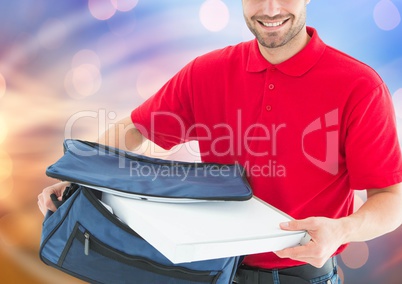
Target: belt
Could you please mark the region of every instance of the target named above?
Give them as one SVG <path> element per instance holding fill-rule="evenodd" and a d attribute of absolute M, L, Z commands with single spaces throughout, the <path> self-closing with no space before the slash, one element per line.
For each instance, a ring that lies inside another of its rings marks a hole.
<path fill-rule="evenodd" d="M 332 257 L 325 263 L 323 267 L 317 268 L 309 264 L 293 267 L 281 269 L 273 269 L 271 270 L 245 266 L 246 265 L 241 265 L 238 269 L 235 277 L 233 283 L 242 284 L 273 284 L 279 282 L 274 282 L 274 278 L 278 279 L 280 284 L 299 284 L 310 283 L 310 279 L 321 277 L 333 272 L 336 267 L 336 257 Z"/>

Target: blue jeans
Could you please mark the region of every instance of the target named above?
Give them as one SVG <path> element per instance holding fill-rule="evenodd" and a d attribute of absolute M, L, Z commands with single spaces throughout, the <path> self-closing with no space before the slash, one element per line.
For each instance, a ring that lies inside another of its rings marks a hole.
<path fill-rule="evenodd" d="M 341 284 L 341 280 L 338 274 L 337 268 L 337 264 L 334 268 L 334 270 L 330 273 L 326 275 L 312 279 L 310 279 L 310 283 L 315 284 Z M 336 265 L 336 257 L 334 260 L 334 261 Z"/>
<path fill-rule="evenodd" d="M 268 273 L 258 274 L 260 276 L 256 276 L 253 272 L 245 278 L 243 277 L 238 277 L 234 283 L 243 284 L 280 284 L 309 284 L 307 283 L 316 284 L 342 284 L 339 276 L 337 270 L 336 258 L 334 257 L 332 262 L 333 266 L 333 269 L 325 274 L 310 279 L 306 279 L 306 274 L 304 274 L 303 278 L 297 274 L 291 273 L 294 275 L 290 275 L 286 273 L 286 269 L 282 271 L 277 269 L 271 269 Z"/>

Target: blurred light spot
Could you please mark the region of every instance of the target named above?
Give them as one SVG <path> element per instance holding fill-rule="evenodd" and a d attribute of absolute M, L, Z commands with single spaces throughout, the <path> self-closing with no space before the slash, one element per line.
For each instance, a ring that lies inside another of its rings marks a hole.
<path fill-rule="evenodd" d="M 147 68 L 140 73 L 137 79 L 136 87 L 139 94 L 142 98 L 147 99 L 157 92 L 169 79 L 168 75 L 155 68 L 156 69 Z"/>
<path fill-rule="evenodd" d="M 3 200 L 7 198 L 11 195 L 13 188 L 14 184 L 13 181 L 14 180 L 10 177 L 1 181 L 0 179 L 0 200 Z"/>
<path fill-rule="evenodd" d="M 1 98 L 5 95 L 6 91 L 6 81 L 2 74 L 0 72 L 0 98 Z"/>
<path fill-rule="evenodd" d="M 225 3 L 220 0 L 207 0 L 202 4 L 199 15 L 200 20 L 203 25 L 207 30 L 215 32 L 219 31 L 225 28 L 228 24 L 230 16 L 228 8 Z"/>
<path fill-rule="evenodd" d="M 4 141 L 7 135 L 8 129 L 7 130 L 7 125 L 3 116 L 0 113 L 0 144 Z"/>
<path fill-rule="evenodd" d="M 133 9 L 138 3 L 138 0 L 111 0 L 111 2 L 115 9 L 116 9 L 123 12 L 129 11 Z"/>
<path fill-rule="evenodd" d="M 397 129 L 399 141 L 401 148 L 402 146 L 402 118 L 398 118 L 398 116 L 396 120 L 397 125 Z"/>
<path fill-rule="evenodd" d="M 78 93 L 84 96 L 90 96 L 96 93 L 99 89 L 101 85 L 101 75 L 99 70 L 96 66 L 89 64 L 83 64 L 78 67 L 74 69 L 72 79 L 73 84 Z"/>
<path fill-rule="evenodd" d="M 112 111 L 108 113 L 108 117 L 111 121 L 112 120 L 116 119 L 117 115 L 115 112 Z"/>
<path fill-rule="evenodd" d="M 120 14 L 119 17 L 113 17 L 107 21 L 110 31 L 119 36 L 126 36 L 133 32 L 136 26 L 136 23 L 135 18 L 132 13 L 128 13 L 124 14 Z"/>
<path fill-rule="evenodd" d="M 338 265 L 337 268 L 338 275 L 341 281 L 341 283 L 344 283 L 344 273 L 341 267 Z"/>
<path fill-rule="evenodd" d="M 368 246 L 366 242 L 358 242 L 354 243 L 351 243 L 341 255 L 342 259 L 342 260 L 346 266 L 352 269 L 357 269 L 361 267 L 367 263 L 369 256 L 369 250 Z"/>
<path fill-rule="evenodd" d="M 394 93 L 392 97 L 395 111 L 397 124 L 397 128 L 399 141 L 402 147 L 402 88 L 400 88 Z"/>
<path fill-rule="evenodd" d="M 112 3 L 108 0 L 88 0 L 88 6 L 89 10 L 93 17 L 99 20 L 105 20 L 109 19 L 116 13 L 116 9 Z"/>
<path fill-rule="evenodd" d="M 38 39 L 41 46 L 49 50 L 53 50 L 59 48 L 65 41 L 67 30 L 66 26 L 59 20 L 57 19 L 50 19 L 43 24 L 39 31 L 38 35 Z"/>
<path fill-rule="evenodd" d="M 73 69 L 66 75 L 65 82 L 65 86 L 66 90 L 72 98 L 77 99 L 81 99 L 90 96 L 94 95 L 100 88 L 102 83 L 102 77 L 100 72 L 98 68 L 91 64 L 83 64 Z"/>
<path fill-rule="evenodd" d="M 389 0 L 382 0 L 377 3 L 377 4 L 374 9 L 373 15 L 375 23 L 380 29 L 388 31 L 394 29 L 400 24 L 401 18 L 400 12 L 399 12 L 397 7 Z"/>
<path fill-rule="evenodd" d="M 398 118 L 402 119 L 402 88 L 400 88 L 394 93 L 392 97 L 396 115 Z"/>
<path fill-rule="evenodd" d="M 356 212 L 365 202 L 359 195 L 356 191 L 354 195 L 354 212 Z"/>
<path fill-rule="evenodd" d="M 101 66 L 99 57 L 96 52 L 93 51 L 88 49 L 83 49 L 75 54 L 73 57 L 71 66 L 73 67 L 71 68 L 76 68 L 84 64 L 90 64 L 98 68 L 102 67 Z"/>
<path fill-rule="evenodd" d="M 0 183 L 2 182 L 11 176 L 12 172 L 13 164 L 12 166 L 12 161 L 8 154 L 4 151 L 0 150 Z"/>

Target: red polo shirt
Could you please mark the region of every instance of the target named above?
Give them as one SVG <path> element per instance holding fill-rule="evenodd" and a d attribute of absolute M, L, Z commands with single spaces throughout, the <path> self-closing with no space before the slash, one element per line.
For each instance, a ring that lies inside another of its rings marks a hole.
<path fill-rule="evenodd" d="M 217 50 L 197 58 L 186 66 L 168 82 L 152 97 L 132 112 L 132 120 L 143 135 L 166 149 L 185 141 L 198 140 L 203 161 L 219 163 L 240 163 L 247 171 L 247 176 L 255 195 L 297 219 L 315 216 L 338 218 L 353 213 L 353 189 L 382 188 L 402 181 L 402 166 L 400 148 L 397 137 L 394 114 L 390 94 L 380 77 L 368 66 L 324 44 L 314 29 L 308 28 L 311 40 L 303 50 L 285 62 L 275 65 L 266 61 L 261 54 L 256 40 Z M 247 256 L 244 262 L 249 265 L 267 268 L 279 268 L 302 264 L 289 259 L 279 259 L 272 252 Z M 262 227 L 266 220 L 261 219 Z"/>

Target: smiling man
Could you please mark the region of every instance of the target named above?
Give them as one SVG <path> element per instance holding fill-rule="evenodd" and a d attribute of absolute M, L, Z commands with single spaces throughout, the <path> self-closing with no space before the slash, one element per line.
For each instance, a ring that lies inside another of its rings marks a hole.
<path fill-rule="evenodd" d="M 291 56 L 301 50 L 308 42 L 310 38 L 306 31 L 306 6 L 310 1 L 253 1 L 243 0 L 243 8 L 245 20 L 250 31 L 254 34 L 258 41 L 262 55 L 270 62 L 274 64 L 279 63 L 287 59 L 286 56 Z"/>
<path fill-rule="evenodd" d="M 393 107 L 388 89 L 376 72 L 366 65 L 323 43 L 315 29 L 306 26 L 306 7 L 309 1 L 295 0 L 243 0 L 244 18 L 256 39 L 205 54 L 192 61 L 162 87 L 158 92 L 119 123 L 128 128 L 112 146 L 133 150 L 139 146 L 145 137 L 166 149 L 190 140 L 198 140 L 203 162 L 238 163 L 245 167 L 254 195 L 294 217 L 295 221 L 280 225 L 283 230 L 307 230 L 312 240 L 305 245 L 280 251 L 246 256 L 235 279 L 236 283 L 339 283 L 336 264 L 336 255 L 343 251 L 347 243 L 370 240 L 396 229 L 402 223 L 402 191 L 402 159 L 396 131 Z M 56 210 L 49 197 L 52 192 L 60 196 L 66 184 L 59 184 L 46 188 L 39 196 L 39 206 L 45 215 L 47 209 Z M 368 200 L 357 212 L 353 211 L 353 191 L 367 189 Z"/>

